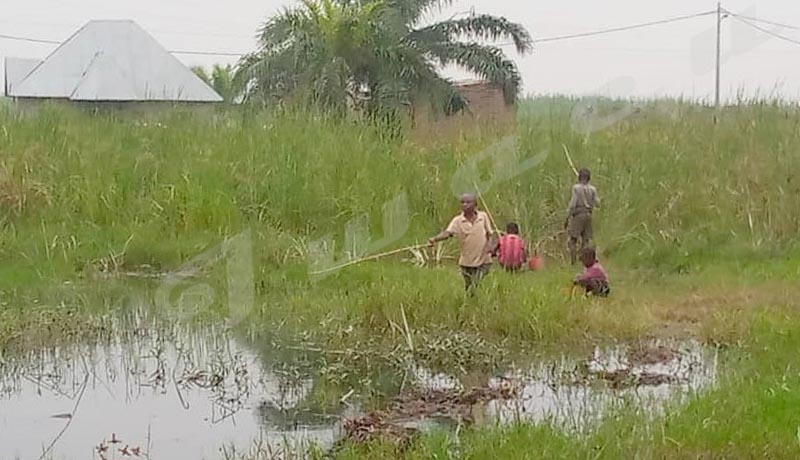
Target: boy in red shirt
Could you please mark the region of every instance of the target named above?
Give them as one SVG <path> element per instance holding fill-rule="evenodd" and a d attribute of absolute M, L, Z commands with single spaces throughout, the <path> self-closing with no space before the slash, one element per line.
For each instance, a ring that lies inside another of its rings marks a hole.
<path fill-rule="evenodd" d="M 583 274 L 577 276 L 573 284 L 584 288 L 587 295 L 592 295 L 602 297 L 607 297 L 610 293 L 610 286 L 607 273 L 597 259 L 595 249 L 591 247 L 585 247 L 581 254 L 581 260 L 585 268 Z"/>
<path fill-rule="evenodd" d="M 506 230 L 506 234 L 500 238 L 497 249 L 498 259 L 499 264 L 508 271 L 515 272 L 521 270 L 527 260 L 526 242 L 519 236 L 519 226 L 515 223 L 508 223 Z"/>

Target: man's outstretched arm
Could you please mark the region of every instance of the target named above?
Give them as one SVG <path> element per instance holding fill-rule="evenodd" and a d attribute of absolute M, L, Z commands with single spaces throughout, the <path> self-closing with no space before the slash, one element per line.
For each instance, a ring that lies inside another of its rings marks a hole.
<path fill-rule="evenodd" d="M 446 230 L 433 237 L 428 240 L 428 244 L 432 246 L 436 244 L 438 242 L 444 241 L 452 237 L 453 233 L 447 230 Z"/>

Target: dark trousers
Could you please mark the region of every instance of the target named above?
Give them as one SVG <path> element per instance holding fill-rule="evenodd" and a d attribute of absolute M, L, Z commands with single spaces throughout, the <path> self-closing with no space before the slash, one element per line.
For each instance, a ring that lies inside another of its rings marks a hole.
<path fill-rule="evenodd" d="M 465 282 L 465 290 L 469 293 L 473 293 L 475 289 L 483 278 L 489 273 L 491 264 L 485 264 L 478 267 L 469 267 L 461 266 L 461 272 Z"/>

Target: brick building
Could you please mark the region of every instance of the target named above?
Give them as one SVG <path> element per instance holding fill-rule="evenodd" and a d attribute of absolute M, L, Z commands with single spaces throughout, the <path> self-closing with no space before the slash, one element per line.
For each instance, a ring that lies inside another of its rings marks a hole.
<path fill-rule="evenodd" d="M 507 104 L 502 88 L 487 81 L 472 80 L 455 83 L 457 88 L 468 102 L 467 108 L 462 112 L 449 116 L 442 113 L 435 113 L 429 109 L 415 106 L 414 115 L 414 130 L 422 134 L 457 134 L 464 131 L 477 129 L 486 130 L 505 131 L 514 127 L 516 110 L 514 104 Z"/>

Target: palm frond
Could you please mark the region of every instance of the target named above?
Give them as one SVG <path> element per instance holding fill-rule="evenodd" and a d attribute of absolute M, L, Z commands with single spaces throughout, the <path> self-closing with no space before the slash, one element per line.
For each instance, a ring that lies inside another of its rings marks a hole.
<path fill-rule="evenodd" d="M 297 88 L 297 79 L 296 66 L 290 49 L 270 54 L 259 52 L 252 53 L 243 57 L 238 63 L 234 76 L 233 85 L 235 89 L 243 95 L 245 101 L 252 101 L 257 100 L 264 102 L 273 99 L 279 99 L 286 96 Z"/>
<path fill-rule="evenodd" d="M 416 25 L 424 16 L 433 12 L 441 11 L 448 6 L 454 3 L 455 0 L 385 0 L 388 7 L 399 12 L 408 25 Z"/>
<path fill-rule="evenodd" d="M 304 26 L 308 24 L 308 19 L 305 13 L 297 9 L 290 9 L 286 8 L 279 14 L 273 17 L 263 24 L 258 31 L 257 37 L 259 46 L 262 50 L 267 49 L 284 46 L 293 39 L 296 33 L 303 30 Z"/>
<path fill-rule="evenodd" d="M 416 30 L 412 34 L 412 39 L 418 42 L 430 42 L 432 38 L 439 38 L 446 37 L 451 40 L 457 40 L 461 38 L 467 38 L 473 40 L 478 39 L 495 41 L 507 39 L 512 40 L 517 51 L 522 55 L 532 50 L 533 42 L 532 38 L 524 26 L 510 21 L 506 18 L 489 15 L 477 15 L 463 18 L 444 21 Z"/>
<path fill-rule="evenodd" d="M 428 52 L 431 57 L 437 60 L 439 64 L 443 66 L 453 64 L 502 87 L 507 104 L 513 103 L 521 90 L 521 76 L 515 63 L 507 58 L 500 48 L 476 43 L 449 42 L 430 46 Z"/>
<path fill-rule="evenodd" d="M 191 71 L 206 83 L 209 84 L 211 83 L 211 79 L 208 74 L 205 68 L 201 66 L 192 66 L 190 69 Z"/>

